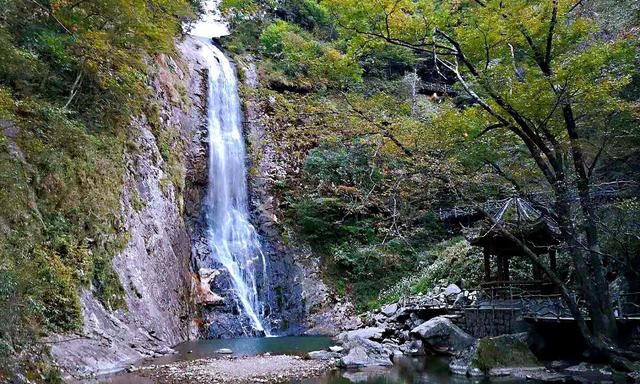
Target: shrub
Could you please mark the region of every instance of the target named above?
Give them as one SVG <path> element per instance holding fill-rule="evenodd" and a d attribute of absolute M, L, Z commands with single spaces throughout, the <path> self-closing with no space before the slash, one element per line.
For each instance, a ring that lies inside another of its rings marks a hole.
<path fill-rule="evenodd" d="M 315 40 L 313 36 L 296 25 L 280 20 L 266 27 L 260 36 L 260 46 L 263 53 L 273 60 L 273 66 L 275 70 L 283 72 L 288 78 L 300 83 L 313 84 L 315 88 L 330 87 L 339 87 L 344 84 L 360 80 L 361 69 L 353 59 L 327 44 Z"/>
<path fill-rule="evenodd" d="M 419 270 L 399 281 L 394 285 L 380 293 L 379 299 L 382 304 L 396 301 L 403 297 L 415 294 L 425 294 L 437 284 L 459 283 L 466 288 L 474 288 L 481 282 L 483 274 L 483 258 L 479 249 L 471 246 L 465 239 L 456 238 L 436 244 L 419 256 Z"/>

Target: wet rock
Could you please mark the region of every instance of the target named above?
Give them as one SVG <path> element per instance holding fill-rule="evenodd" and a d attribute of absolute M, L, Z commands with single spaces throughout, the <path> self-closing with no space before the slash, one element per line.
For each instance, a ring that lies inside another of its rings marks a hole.
<path fill-rule="evenodd" d="M 426 354 L 423 340 L 413 340 L 401 345 L 400 349 L 403 353 L 409 356 L 422 356 Z"/>
<path fill-rule="evenodd" d="M 451 361 L 449 367 L 450 371 L 456 374 L 469 375 L 476 375 L 480 373 L 492 376 L 509 376 L 525 377 L 533 372 L 544 371 L 544 367 L 536 358 L 523 340 L 522 334 L 514 334 L 482 339 L 477 343 L 465 350 L 460 352 L 457 357 Z"/>
<path fill-rule="evenodd" d="M 450 372 L 459 375 L 476 376 L 480 376 L 485 374 L 477 367 L 473 363 L 477 348 L 473 346 L 461 352 L 456 357 L 451 360 L 449 364 L 449 368 Z"/>
<path fill-rule="evenodd" d="M 212 292 L 211 287 L 212 282 L 221 272 L 217 270 L 206 268 L 201 268 L 198 272 L 199 282 L 197 285 L 196 296 L 195 300 L 197 304 L 215 306 L 220 305 L 224 303 L 224 298 Z"/>
<path fill-rule="evenodd" d="M 603 364 L 591 364 L 584 362 L 566 368 L 562 371 L 576 378 L 582 378 L 595 381 L 600 380 L 604 380 L 610 378 L 613 374 L 611 367 Z"/>
<path fill-rule="evenodd" d="M 216 350 L 215 353 L 220 354 L 233 354 L 233 351 L 230 349 L 226 348 L 223 348 Z"/>
<path fill-rule="evenodd" d="M 545 371 L 544 367 L 540 366 L 535 367 L 513 367 L 497 368 L 493 368 L 489 370 L 488 375 L 494 377 L 505 376 L 509 376 L 521 378 L 528 378 L 532 379 L 540 373 Z"/>
<path fill-rule="evenodd" d="M 431 348 L 440 353 L 456 354 L 474 345 L 476 340 L 451 322 L 450 320 L 444 317 L 437 317 L 427 321 L 416 328 L 412 329 L 411 334 L 421 339 Z"/>

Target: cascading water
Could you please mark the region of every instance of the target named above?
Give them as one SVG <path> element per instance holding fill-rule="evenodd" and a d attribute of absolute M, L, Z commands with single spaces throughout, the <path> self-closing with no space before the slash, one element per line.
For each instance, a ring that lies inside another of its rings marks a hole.
<path fill-rule="evenodd" d="M 203 43 L 202 55 L 207 61 L 209 83 L 208 88 L 208 110 L 207 119 L 209 142 L 209 169 L 208 180 L 209 184 L 205 204 L 209 243 L 212 249 L 213 257 L 225 267 L 229 274 L 242 310 L 250 319 L 255 332 L 269 335 L 269 330 L 264 328 L 264 307 L 260 292 L 268 292 L 267 269 L 267 261 L 262 252 L 260 242 L 256 231 L 249 221 L 246 178 L 245 153 L 242 131 L 242 119 L 237 80 L 234 69 L 227 57 L 211 42 L 212 31 L 220 30 L 219 23 L 205 19 L 197 25 L 192 34 Z"/>

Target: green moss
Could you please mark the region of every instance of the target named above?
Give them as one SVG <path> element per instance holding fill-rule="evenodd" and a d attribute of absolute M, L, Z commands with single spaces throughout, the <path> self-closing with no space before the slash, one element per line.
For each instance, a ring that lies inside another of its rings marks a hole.
<path fill-rule="evenodd" d="M 485 372 L 495 368 L 520 367 L 531 367 L 540 366 L 540 363 L 525 343 L 512 335 L 507 335 L 491 338 L 484 338 L 479 341 L 477 352 L 472 362 L 474 366 Z"/>
<path fill-rule="evenodd" d="M 140 212 L 144 209 L 146 205 L 144 201 L 140 198 L 137 188 L 134 188 L 132 192 L 131 203 L 132 207 L 136 212 Z"/>

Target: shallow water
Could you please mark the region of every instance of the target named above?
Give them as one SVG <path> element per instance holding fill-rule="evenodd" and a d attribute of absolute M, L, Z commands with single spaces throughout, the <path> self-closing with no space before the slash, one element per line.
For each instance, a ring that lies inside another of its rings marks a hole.
<path fill-rule="evenodd" d="M 152 362 L 155 364 L 164 364 L 179 361 L 192 360 L 217 356 L 216 351 L 224 348 L 233 350 L 233 356 L 253 356 L 268 353 L 275 355 L 279 354 L 298 355 L 302 355 L 312 351 L 325 349 L 335 344 L 330 337 L 318 336 L 291 336 L 287 337 L 274 337 L 250 338 L 201 340 L 183 343 L 173 348 L 179 353 L 157 359 Z"/>
<path fill-rule="evenodd" d="M 484 378 L 470 378 L 451 374 L 448 369 L 448 359 L 440 357 L 406 358 L 398 362 L 392 367 L 373 367 L 356 370 L 339 370 L 331 372 L 322 377 L 302 380 L 293 380 L 290 384 L 349 384 L 353 383 L 370 384 L 521 384 L 526 380 L 501 378 L 488 379 Z M 534 381 L 525 381 L 529 383 L 537 383 Z"/>

